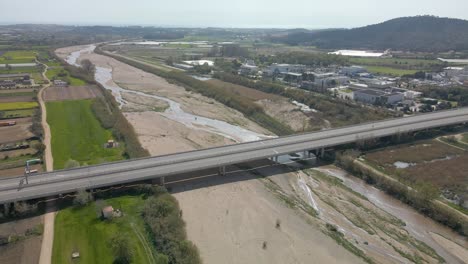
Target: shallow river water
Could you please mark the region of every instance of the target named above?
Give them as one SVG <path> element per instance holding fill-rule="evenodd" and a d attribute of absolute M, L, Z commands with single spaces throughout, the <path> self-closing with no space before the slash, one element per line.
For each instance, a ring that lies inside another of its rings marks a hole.
<path fill-rule="evenodd" d="M 104 67 L 96 66 L 95 80 L 112 92 L 120 106 L 121 107 L 127 103 L 122 97 L 123 92 L 135 94 L 164 101 L 168 103 L 169 107 L 162 115 L 172 120 L 182 124 L 192 129 L 201 130 L 220 135 L 237 142 L 246 142 L 255 141 L 272 137 L 263 134 L 257 133 L 235 125 L 222 121 L 205 117 L 194 115 L 183 111 L 180 104 L 170 99 L 163 97 L 132 90 L 125 89 L 115 84 L 112 80 L 112 69 Z M 83 53 L 89 53 L 94 51 L 95 47 L 93 44 L 83 49 L 72 53 L 65 59 L 69 64 L 80 67 L 78 60 Z"/>
<path fill-rule="evenodd" d="M 432 238 L 431 233 L 438 234 L 449 239 L 466 248 L 468 245 L 467 239 L 448 228 L 421 214 L 414 209 L 398 200 L 390 196 L 384 192 L 366 183 L 362 180 L 347 173 L 347 172 L 336 167 L 323 167 L 318 169 L 319 171 L 338 178 L 342 180 L 343 184 L 366 197 L 378 207 L 398 218 L 406 223 L 405 229 L 414 237 L 419 240 L 424 242 L 434 249 L 441 256 L 445 259 L 447 263 L 467 263 L 468 260 L 462 261 L 455 257 Z"/>

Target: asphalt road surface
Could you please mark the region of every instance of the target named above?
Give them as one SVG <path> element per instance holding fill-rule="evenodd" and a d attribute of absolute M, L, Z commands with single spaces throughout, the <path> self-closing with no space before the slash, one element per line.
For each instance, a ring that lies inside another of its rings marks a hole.
<path fill-rule="evenodd" d="M 168 155 L 134 160 L 111 163 L 60 171 L 38 174 L 29 177 L 29 184 L 25 184 L 24 177 L 13 177 L 0 180 L 0 203 L 32 199 L 68 193 L 81 189 L 90 189 L 164 177 L 190 172 L 236 164 L 298 152 L 313 150 L 341 145 L 371 138 L 377 138 L 385 136 L 437 127 L 468 122 L 468 107 L 455 110 L 444 111 L 357 125 L 353 126 L 260 141 Z"/>

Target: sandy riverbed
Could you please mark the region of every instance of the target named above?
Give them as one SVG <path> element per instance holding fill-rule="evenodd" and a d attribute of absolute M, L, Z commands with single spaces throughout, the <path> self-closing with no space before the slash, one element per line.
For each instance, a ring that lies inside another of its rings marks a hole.
<path fill-rule="evenodd" d="M 220 176 L 209 180 L 210 186 L 184 186 L 182 190 L 175 190 L 175 196 L 179 201 L 187 227 L 188 236 L 198 247 L 205 263 L 362 263 L 362 260 L 345 249 L 323 233 L 325 224 L 330 222 L 340 227 L 348 240 L 380 263 L 407 262 L 384 239 L 408 253 L 415 253 L 416 249 L 407 243 L 402 243 L 391 238 L 385 232 L 406 233 L 396 220 L 364 199 L 335 186 L 313 180 L 302 174 L 285 172 L 277 168 L 272 167 L 261 171 L 266 175 L 274 175 L 265 180 L 255 179 L 244 179 L 250 175 L 245 173 L 229 176 L 230 184 Z M 182 87 L 171 84 L 156 76 L 144 72 L 110 58 L 94 54 L 83 55 L 100 67 L 109 67 L 113 69 L 113 81 L 124 88 L 166 97 L 179 103 L 186 112 L 235 124 L 256 132 L 267 134 L 265 130 L 247 119 L 238 112 L 228 108 L 208 98 L 185 91 Z M 158 155 L 209 147 L 230 144 L 235 142 L 222 136 L 185 126 L 147 108 L 127 109 L 125 116 L 135 128 L 142 144 L 153 155 Z M 271 181 L 282 192 L 316 206 L 320 213 L 318 218 L 314 218 L 288 206 L 276 196 L 272 190 L 266 187 L 265 181 Z M 58 50 L 59 55 L 63 57 L 84 47 L 74 47 Z M 371 226 L 366 229 L 352 224 L 361 222 L 360 215 L 365 218 L 363 223 Z M 431 263 L 435 260 L 427 255 L 423 255 L 424 259 Z M 138 98 L 134 95 L 131 99 L 133 104 L 138 104 Z M 353 201 L 359 201 L 360 205 L 351 206 Z M 148 107 L 149 100 L 144 100 L 145 107 Z M 277 228 L 276 223 L 279 219 L 281 227 Z M 304 124 L 296 123 L 297 128 Z M 373 221 L 378 221 L 374 226 Z M 369 230 L 374 230 L 374 235 Z"/>
<path fill-rule="evenodd" d="M 164 97 L 181 104 L 181 108 L 187 113 L 223 121 L 257 133 L 272 135 L 268 131 L 246 118 L 239 112 L 223 105 L 212 99 L 186 91 L 183 87 L 168 83 L 165 79 L 145 72 L 111 58 L 93 53 L 84 53 L 79 60 L 89 59 L 98 67 L 112 68 L 112 83 L 126 89 Z M 144 147 L 151 151 L 152 155 L 157 155 L 189 150 L 205 147 L 218 146 L 233 143 L 233 141 L 211 132 L 203 131 L 203 127 L 196 129 L 188 127 L 167 118 L 163 114 L 153 111 L 149 111 L 148 98 L 133 94 L 129 105 L 123 108 L 127 118 L 134 127 Z M 76 46 L 57 50 L 56 53 L 62 58 L 66 58 L 71 52 L 82 50 L 86 46 Z M 157 108 L 165 104 L 158 103 Z M 142 105 L 137 105 L 139 100 Z"/>

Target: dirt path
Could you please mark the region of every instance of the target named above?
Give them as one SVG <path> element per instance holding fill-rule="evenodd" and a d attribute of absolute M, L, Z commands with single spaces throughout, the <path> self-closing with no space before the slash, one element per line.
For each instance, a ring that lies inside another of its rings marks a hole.
<path fill-rule="evenodd" d="M 454 145 L 449 143 L 442 140 L 441 137 L 437 137 L 439 138 L 436 138 L 436 140 L 442 143 L 452 147 L 460 150 L 465 151 L 465 149 Z M 460 141 L 458 141 L 458 143 L 465 144 L 468 146 L 468 144 L 464 143 Z"/>
<path fill-rule="evenodd" d="M 48 67 L 47 65 L 43 64 L 45 67 L 43 74 L 43 78 L 49 82 L 49 84 L 47 84 L 40 90 L 38 95 L 38 99 L 41 109 L 42 115 L 43 137 L 43 144 L 46 146 L 44 156 L 47 171 L 53 171 L 53 159 L 51 147 L 51 135 L 50 128 L 47 122 L 47 115 L 45 103 L 43 97 L 44 92 L 50 85 L 50 81 L 47 77 L 46 74 Z M 55 214 L 54 210 L 47 210 L 50 211 L 44 215 L 44 227 L 42 243 L 39 264 L 50 264 L 52 259 L 52 253 L 54 234 L 54 228 Z M 54 204 L 48 203 L 48 209 Z"/>

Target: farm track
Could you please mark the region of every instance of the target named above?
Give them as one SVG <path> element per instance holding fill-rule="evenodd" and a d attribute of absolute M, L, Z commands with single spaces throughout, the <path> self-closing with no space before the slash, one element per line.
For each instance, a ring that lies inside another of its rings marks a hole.
<path fill-rule="evenodd" d="M 49 82 L 40 90 L 38 95 L 38 99 L 41 109 L 42 115 L 43 137 L 43 144 L 46 146 L 44 156 L 46 168 L 46 171 L 53 171 L 53 159 L 51 145 L 51 134 L 50 127 L 47 122 L 47 117 L 46 106 L 43 97 L 44 92 L 50 85 L 50 80 L 47 78 L 46 73 L 48 69 L 47 65 L 43 64 L 45 68 L 42 74 L 44 79 Z M 52 255 L 54 234 L 55 210 L 49 210 L 50 211 L 44 215 L 44 227 L 42 243 L 40 256 L 39 260 L 39 264 L 51 264 L 52 259 Z M 47 207 L 50 209 L 54 202 L 48 202 Z"/>

